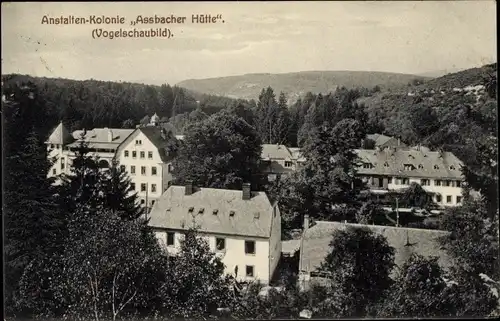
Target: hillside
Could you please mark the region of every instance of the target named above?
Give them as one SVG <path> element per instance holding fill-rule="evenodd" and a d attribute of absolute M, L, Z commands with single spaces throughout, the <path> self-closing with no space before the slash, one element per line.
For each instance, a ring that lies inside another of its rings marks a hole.
<path fill-rule="evenodd" d="M 415 79 L 430 79 L 414 75 L 380 72 L 350 71 L 305 71 L 301 72 L 278 74 L 248 74 L 237 76 L 203 79 L 192 79 L 179 82 L 178 86 L 199 92 L 210 94 L 221 95 L 234 98 L 253 99 L 257 99 L 262 89 L 271 86 L 277 94 L 282 91 L 287 94 L 290 102 L 294 102 L 297 98 L 303 96 L 306 92 L 321 93 L 334 92 L 337 87 L 344 86 L 347 88 L 360 87 L 364 87 L 370 89 L 378 85 L 382 88 L 388 88 L 396 86 L 404 86 Z"/>
<path fill-rule="evenodd" d="M 8 92 L 17 85 L 32 83 L 45 102 L 45 111 L 50 121 L 46 124 L 47 130 L 53 127 L 62 120 L 70 130 L 99 127 L 113 127 L 117 128 L 135 126 L 146 116 L 156 113 L 165 120 L 184 113 L 189 113 L 200 107 L 204 113 L 211 114 L 231 104 L 235 100 L 225 97 L 221 97 L 203 94 L 175 86 L 164 85 L 158 86 L 134 83 L 87 80 L 83 81 L 59 78 L 32 77 L 27 75 L 11 74 L 2 76 L 2 94 Z"/>

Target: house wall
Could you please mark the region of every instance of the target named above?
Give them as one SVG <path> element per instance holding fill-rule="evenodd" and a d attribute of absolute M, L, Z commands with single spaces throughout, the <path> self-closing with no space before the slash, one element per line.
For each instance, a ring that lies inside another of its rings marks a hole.
<path fill-rule="evenodd" d="M 151 207 L 153 203 L 160 197 L 163 191 L 163 171 L 164 167 L 157 148 L 140 130 L 137 130 L 125 140 L 117 151 L 116 155 L 119 165 L 124 165 L 126 171 L 131 179 L 131 183 L 135 183 L 135 191 L 137 194 L 138 202 L 145 205 L 147 200 L 147 206 Z M 141 167 L 146 166 L 146 175 L 141 174 Z M 156 167 L 157 174 L 152 176 L 152 167 Z M 146 184 L 146 191 L 141 191 L 141 184 Z M 131 174 L 131 166 L 135 166 L 135 174 Z M 148 152 L 152 152 L 152 159 L 148 158 Z M 139 157 L 142 150 L 144 153 L 144 158 Z M 136 151 L 136 158 L 132 157 L 133 151 Z M 140 140 L 142 144 L 136 144 L 136 140 Z M 153 184 L 156 188 L 156 191 L 152 191 Z M 128 157 L 125 157 L 125 151 L 128 151 Z"/>
<path fill-rule="evenodd" d="M 225 273 L 235 276 L 235 267 L 238 266 L 238 274 L 236 278 L 240 281 L 248 281 L 259 280 L 261 283 L 268 284 L 270 279 L 269 270 L 270 263 L 269 254 L 270 239 L 222 235 L 224 234 L 199 234 L 208 242 L 210 249 L 220 257 L 225 266 Z M 179 252 L 180 242 L 184 237 L 181 231 L 169 231 L 166 229 L 156 229 L 155 234 L 159 242 L 170 254 L 175 255 Z M 251 255 L 245 253 L 245 241 L 255 241 L 255 254 Z M 225 251 L 216 251 L 216 237 L 225 238 Z M 167 231 L 175 233 L 174 242 L 174 246 L 166 246 L 167 235 Z M 254 277 L 246 277 L 246 265 L 254 266 Z"/>
<path fill-rule="evenodd" d="M 432 193 L 437 193 L 441 195 L 441 199 L 439 202 L 437 194 L 433 198 L 437 204 L 445 207 L 452 206 L 457 206 L 461 204 L 462 188 L 457 186 L 458 179 L 448 180 L 452 182 L 449 187 L 444 185 L 446 180 L 442 179 L 439 180 L 432 178 L 427 179 L 430 185 L 422 185 L 422 178 L 408 178 L 408 184 L 402 184 L 402 182 L 395 177 L 381 177 L 383 176 L 375 177 L 367 177 L 367 182 L 369 187 L 373 190 L 398 190 L 406 188 L 412 183 L 417 183 L 425 190 Z M 441 186 L 436 185 L 436 181 L 441 181 Z M 448 202 L 448 196 L 451 196 L 451 202 Z M 379 186 L 379 181 L 382 181 L 382 187 Z"/>

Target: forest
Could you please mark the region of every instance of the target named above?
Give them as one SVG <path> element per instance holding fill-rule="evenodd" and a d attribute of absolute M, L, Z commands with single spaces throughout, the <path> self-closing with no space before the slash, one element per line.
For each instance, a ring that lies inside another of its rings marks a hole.
<path fill-rule="evenodd" d="M 275 94 L 272 88 L 264 88 L 256 102 L 209 96 L 195 97 L 183 89 L 166 85 L 160 87 L 106 82 L 44 79 L 12 75 L 3 77 L 4 200 L 6 291 L 7 315 L 14 317 L 98 320 L 203 318 L 240 319 L 298 318 L 305 309 L 315 317 L 453 317 L 498 315 L 498 266 L 497 132 L 491 121 L 496 119 L 496 78 L 488 78 L 493 66 L 485 66 L 476 78 L 458 74 L 450 76 L 467 81 L 442 80 L 438 94 L 425 84 L 409 84 L 405 97 L 411 100 L 397 110 L 384 103 L 377 107 L 369 103 L 382 97 L 394 101 L 402 93 L 374 90 L 367 91 L 342 88 L 330 94 L 309 93 L 289 107 L 284 93 Z M 394 250 L 384 238 L 362 228 L 349 229 L 331 239 L 332 248 L 322 267 L 331 274 L 331 286 L 299 291 L 296 272 L 283 273 L 277 282 L 278 287 L 261 297 L 259 284 L 242 284 L 223 274 L 222 263 L 193 229 L 187 232 L 179 255 L 173 258 L 161 250 L 129 191 L 129 178 L 114 164 L 110 171 L 101 172 L 82 142 L 70 174 L 64 177 L 63 184 L 55 186 L 46 174 L 52 162 L 46 157 L 45 140 L 51 128 L 61 120 L 72 130 L 82 128 L 136 126 L 156 112 L 173 133 L 185 133 L 184 141 L 178 145 L 174 162 L 174 175 L 178 183 L 193 179 L 202 187 L 237 188 L 247 181 L 266 190 L 270 196 L 279 200 L 284 228 L 295 227 L 305 213 L 315 219 L 336 219 L 348 217 L 359 223 L 371 224 L 377 206 L 360 197 L 364 186 L 355 177 L 355 149 L 360 146 L 367 133 L 384 133 L 399 137 L 411 144 L 424 143 L 435 148 L 465 150 L 475 157 L 464 158 L 465 189 L 463 206 L 447 210 L 440 219 L 439 228 L 452 233 L 441 240 L 443 247 L 457 263 L 450 271 L 442 269 L 435 259 L 414 255 L 397 271 L 395 279 L 388 277 L 394 269 Z M 263 142 L 300 146 L 307 160 L 304 168 L 287 179 L 271 184 L 259 177 L 260 149 Z M 485 86 L 473 101 L 463 91 L 453 90 L 478 85 Z M 468 196 L 469 187 L 481 191 L 483 197 L 477 201 Z"/>

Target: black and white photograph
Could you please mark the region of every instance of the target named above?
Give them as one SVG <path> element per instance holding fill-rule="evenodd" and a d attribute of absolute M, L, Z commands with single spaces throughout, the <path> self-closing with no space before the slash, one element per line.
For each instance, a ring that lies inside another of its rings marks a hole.
<path fill-rule="evenodd" d="M 365 1 L 1 2 L 3 300 L 3 321 L 139 321 L 194 320 L 499 318 L 500 312 L 498 165 L 497 49 L 496 0 L 472 1 Z"/>

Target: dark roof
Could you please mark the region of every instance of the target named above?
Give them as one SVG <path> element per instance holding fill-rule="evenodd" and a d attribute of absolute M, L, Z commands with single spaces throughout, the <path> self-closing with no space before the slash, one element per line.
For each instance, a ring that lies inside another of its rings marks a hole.
<path fill-rule="evenodd" d="M 180 230 L 186 230 L 193 226 L 193 220 L 200 232 L 233 235 L 260 237 L 270 237 L 273 215 L 273 206 L 264 192 L 252 192 L 252 197 L 248 200 L 243 200 L 241 190 L 234 190 L 207 188 L 193 188 L 193 194 L 185 195 L 185 186 L 170 186 L 155 203 L 150 214 L 150 227 Z M 231 211 L 235 214 L 230 215 Z"/>
<path fill-rule="evenodd" d="M 365 227 L 375 232 L 385 236 L 390 246 L 394 247 L 395 251 L 395 264 L 400 267 L 405 263 L 412 253 L 416 253 L 425 257 L 435 256 L 439 256 L 439 264 L 446 269 L 450 267 L 452 263 L 451 259 L 440 245 L 436 238 L 450 234 L 445 231 L 399 227 L 355 224 L 337 222 L 317 221 L 315 225 L 307 229 L 303 236 L 301 248 L 301 261 L 299 266 L 302 271 L 311 272 L 316 271 L 331 249 L 329 245 L 335 232 L 344 229 L 349 226 L 356 227 Z"/>
<path fill-rule="evenodd" d="M 173 156 L 171 151 L 169 153 L 169 146 L 171 146 L 172 142 L 170 139 L 174 139 L 174 137 L 164 139 L 161 132 L 162 128 L 154 126 L 147 126 L 138 128 L 158 149 L 162 162 L 167 162 L 171 160 Z"/>

